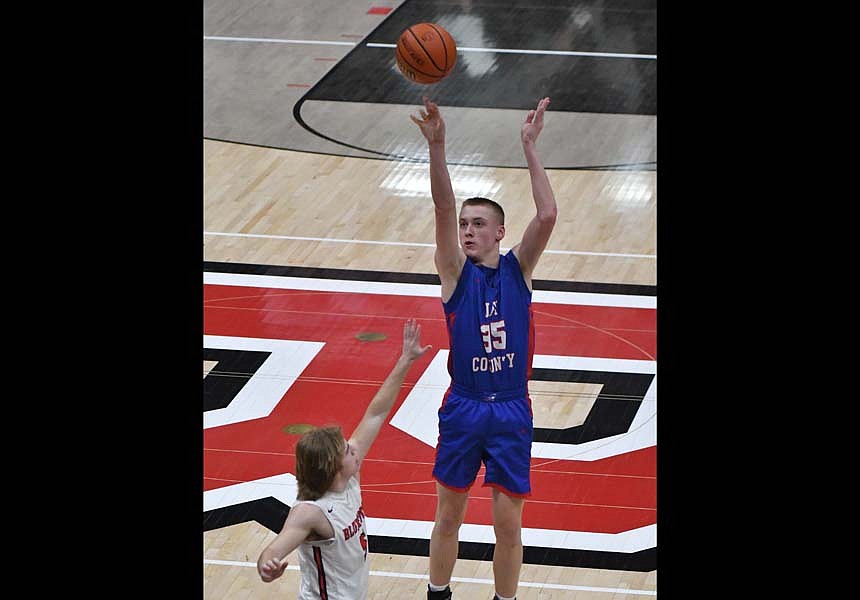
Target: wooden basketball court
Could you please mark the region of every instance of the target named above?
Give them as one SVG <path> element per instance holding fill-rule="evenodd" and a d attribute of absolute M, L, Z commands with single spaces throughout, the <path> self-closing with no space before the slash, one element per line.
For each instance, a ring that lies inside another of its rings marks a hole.
<path fill-rule="evenodd" d="M 553 98 L 538 145 L 558 202 L 558 222 L 534 275 L 535 375 L 529 386 L 535 414 L 532 472 L 534 495 L 526 504 L 523 520 L 524 556 L 518 599 L 630 600 L 657 596 L 656 537 L 656 9 L 654 3 L 550 1 L 526 8 L 515 2 L 337 2 L 323 0 L 283 3 L 212 0 L 204 3 L 204 491 L 203 574 L 206 599 L 294 598 L 298 588 L 297 556 L 282 579 L 267 585 L 256 575 L 256 557 L 280 528 L 294 498 L 294 443 L 306 426 L 339 423 L 349 433 L 399 353 L 399 332 L 406 317 L 417 317 L 433 351 L 413 365 L 391 415 L 362 468 L 362 490 L 370 538 L 370 599 L 423 599 L 427 582 L 427 550 L 435 503 L 432 469 L 435 413 L 447 383 L 444 367 L 448 345 L 433 258 L 434 222 L 424 139 L 407 115 L 418 111 L 424 93 L 438 103 L 447 124 L 449 168 L 457 200 L 477 195 L 493 198 L 505 208 L 507 231 L 502 251 L 518 242 L 535 208 L 519 142 L 520 123 L 542 95 Z M 451 32 L 460 47 L 455 73 L 430 88 L 406 81 L 396 70 L 392 46 L 404 23 L 438 22 Z M 492 599 L 492 524 L 482 470 L 472 492 L 451 587 L 457 599 Z"/>

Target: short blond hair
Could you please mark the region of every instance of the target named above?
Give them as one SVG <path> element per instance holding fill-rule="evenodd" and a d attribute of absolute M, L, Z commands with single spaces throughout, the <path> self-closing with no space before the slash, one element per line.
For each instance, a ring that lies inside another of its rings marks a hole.
<path fill-rule="evenodd" d="M 487 198 L 481 197 L 472 197 L 463 201 L 462 206 L 471 206 L 473 205 L 486 206 L 490 208 L 496 213 L 500 220 L 500 224 L 504 225 L 505 221 L 505 216 L 503 208 L 496 202 Z"/>

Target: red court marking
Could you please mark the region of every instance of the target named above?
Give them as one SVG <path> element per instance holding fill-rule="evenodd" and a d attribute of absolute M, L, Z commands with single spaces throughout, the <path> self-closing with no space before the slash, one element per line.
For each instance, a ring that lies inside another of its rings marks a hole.
<path fill-rule="evenodd" d="M 204 292 L 207 334 L 307 340 L 314 340 L 313 331 L 320 325 L 310 326 L 309 316 L 358 319 L 357 325 L 367 331 L 387 323 L 398 339 L 403 320 L 413 316 L 422 320 L 424 337 L 430 334 L 431 324 L 424 321 L 435 322 L 433 343 L 435 348 L 449 348 L 440 299 L 436 298 L 355 293 L 274 289 L 207 285 Z M 656 310 L 650 309 L 603 307 L 533 303 L 535 318 L 535 344 L 537 353 L 609 358 L 648 360 L 657 356 L 656 339 Z M 235 317 L 235 312 L 247 313 L 240 323 Z M 647 352 L 649 356 L 644 355 L 637 347 Z M 608 336 L 603 330 L 614 333 Z"/>
<path fill-rule="evenodd" d="M 371 7 L 367 14 L 377 14 L 384 15 L 390 13 L 393 9 L 390 7 Z"/>
<path fill-rule="evenodd" d="M 399 354 L 403 320 L 415 316 L 422 325 L 422 341 L 435 349 L 415 362 L 393 407 L 393 415 L 428 365 L 436 351 L 449 348 L 440 299 L 423 297 L 204 285 L 204 332 L 208 335 L 252 337 L 326 342 L 322 349 L 268 417 L 204 430 L 204 490 L 210 490 L 285 473 L 294 473 L 296 436 L 283 433 L 284 426 L 294 423 L 341 424 L 347 436 L 352 431 Z M 656 523 L 656 446 L 596 461 L 533 458 L 532 494 L 523 513 L 524 527 L 614 533 Z M 535 303 L 535 353 L 644 360 L 649 359 L 624 340 L 630 340 L 656 358 L 656 310 Z M 432 521 L 435 513 L 435 486 L 431 473 L 435 450 L 402 431 L 386 423 L 362 466 L 362 491 L 366 513 L 376 517 Z M 483 487 L 483 468 L 473 486 L 465 522 L 492 525 L 491 489 Z M 361 342 L 355 335 L 366 332 L 385 334 L 383 341 Z"/>

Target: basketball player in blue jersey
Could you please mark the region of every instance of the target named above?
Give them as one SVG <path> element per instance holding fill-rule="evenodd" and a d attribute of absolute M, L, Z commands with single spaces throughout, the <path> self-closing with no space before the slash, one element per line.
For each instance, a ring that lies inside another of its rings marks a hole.
<path fill-rule="evenodd" d="M 368 543 L 359 480 L 360 464 L 385 422 L 412 362 L 432 348 L 420 345 L 420 326 L 413 318 L 404 324 L 402 354 L 375 395 L 349 440 L 345 439 L 339 426 L 317 428 L 303 435 L 296 447 L 296 476 L 298 487 L 297 502 L 291 507 L 281 531 L 261 553 L 257 562 L 258 572 L 263 582 L 271 582 L 282 575 L 288 563 L 286 556 L 298 548 L 300 568 L 300 585 L 297 600 L 363 600 L 367 598 L 369 568 L 367 559 Z"/>
<path fill-rule="evenodd" d="M 452 380 L 439 409 L 439 435 L 433 475 L 437 483 L 437 509 L 430 544 L 428 600 L 451 599 L 449 583 L 458 553 L 458 533 L 465 516 L 469 494 L 482 462 L 487 467 L 483 485 L 492 487 L 492 512 L 496 542 L 493 561 L 496 600 L 515 599 L 523 553 L 521 531 L 523 503 L 530 494 L 530 465 L 533 417 L 527 386 L 534 348 L 534 327 L 531 309 L 531 275 L 553 231 L 557 214 L 555 196 L 536 149 L 536 141 L 542 129 L 549 98 L 540 100 L 535 110 L 529 111 L 521 130 L 521 140 L 529 172 L 536 213 L 524 231 L 522 240 L 505 254 L 500 254 L 500 243 L 505 235 L 504 211 L 495 201 L 477 197 L 464 200 L 458 217 L 445 154 L 445 125 L 437 105 L 426 98 L 419 119 L 411 115 L 429 145 L 431 192 L 435 209 L 436 249 L 434 259 L 441 282 L 441 296 L 450 342 L 448 369 Z"/>

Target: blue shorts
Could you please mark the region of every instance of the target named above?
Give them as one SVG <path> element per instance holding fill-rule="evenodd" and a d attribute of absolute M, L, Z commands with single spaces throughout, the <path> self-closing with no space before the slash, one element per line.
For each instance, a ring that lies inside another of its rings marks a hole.
<path fill-rule="evenodd" d="M 484 486 L 492 486 L 513 497 L 526 497 L 530 495 L 530 464 L 533 433 L 533 416 L 528 396 L 490 398 L 468 397 L 456 392 L 453 387 L 447 391 L 439 412 L 439 433 L 433 477 L 446 487 L 459 492 L 466 492 L 474 483 L 482 461 L 486 467 Z"/>

